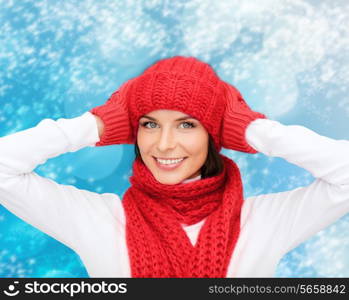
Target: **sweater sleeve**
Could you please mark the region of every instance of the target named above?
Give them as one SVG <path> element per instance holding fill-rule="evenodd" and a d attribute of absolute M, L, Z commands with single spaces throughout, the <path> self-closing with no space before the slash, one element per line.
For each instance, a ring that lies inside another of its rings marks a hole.
<path fill-rule="evenodd" d="M 263 154 L 274 157 L 278 157 L 305 169 L 316 178 L 310 185 L 283 192 L 256 196 L 246 199 L 244 217 L 248 222 L 252 219 L 256 227 L 269 233 L 270 241 L 273 246 L 277 240 L 281 256 L 294 248 L 314 234 L 321 230 L 349 212 L 349 140 L 337 140 L 322 136 L 305 127 L 297 125 L 284 125 L 276 121 L 267 119 L 257 119 L 250 124 L 246 132 L 246 138 L 249 144 Z"/>
<path fill-rule="evenodd" d="M 67 152 L 74 152 L 86 146 L 94 146 L 99 139 L 96 120 L 89 111 L 80 116 L 70 119 L 61 118 L 56 121 L 49 119 L 44 119 L 34 127 L 0 138 L 0 203 L 11 212 L 23 220 L 61 242 L 74 250 L 77 242 L 83 238 L 82 234 L 87 234 L 84 225 L 94 223 L 95 218 L 110 215 L 111 197 L 104 197 L 100 194 L 80 189 L 70 185 L 59 184 L 50 179 L 42 177 L 33 171 L 39 164 L 45 163 L 48 159 Z"/>

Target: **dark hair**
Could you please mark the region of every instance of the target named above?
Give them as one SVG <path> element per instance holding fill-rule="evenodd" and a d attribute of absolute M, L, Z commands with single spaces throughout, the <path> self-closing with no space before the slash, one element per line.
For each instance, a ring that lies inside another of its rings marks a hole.
<path fill-rule="evenodd" d="M 219 154 L 214 145 L 214 142 L 211 136 L 212 135 L 209 135 L 209 139 L 208 152 L 207 158 L 203 166 L 201 167 L 200 171 L 201 175 L 201 179 L 202 179 L 215 176 L 219 174 L 223 171 L 224 165 L 223 161 Z M 135 152 L 136 158 L 141 155 L 140 154 L 139 148 L 137 143 L 137 141 L 135 144 Z"/>

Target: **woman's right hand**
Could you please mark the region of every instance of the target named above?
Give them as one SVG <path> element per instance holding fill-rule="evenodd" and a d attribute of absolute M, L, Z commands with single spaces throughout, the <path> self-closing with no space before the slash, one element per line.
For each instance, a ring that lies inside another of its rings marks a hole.
<path fill-rule="evenodd" d="M 91 109 L 90 112 L 95 115 L 97 123 L 100 141 L 96 143 L 96 146 L 103 146 L 117 144 L 134 144 L 134 140 L 129 115 L 127 101 L 124 96 L 122 98 L 118 90 L 111 95 L 111 96 L 103 105 L 97 106 Z"/>

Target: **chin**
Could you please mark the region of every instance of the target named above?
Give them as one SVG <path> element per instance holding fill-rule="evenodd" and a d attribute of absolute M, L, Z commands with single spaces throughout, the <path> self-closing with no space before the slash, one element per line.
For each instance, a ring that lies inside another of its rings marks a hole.
<path fill-rule="evenodd" d="M 157 181 L 163 184 L 172 185 L 174 185 L 182 182 L 185 179 L 180 178 L 176 177 L 178 178 L 170 178 L 170 176 L 166 177 L 165 176 L 161 176 L 159 179 L 159 177 L 155 177 Z"/>

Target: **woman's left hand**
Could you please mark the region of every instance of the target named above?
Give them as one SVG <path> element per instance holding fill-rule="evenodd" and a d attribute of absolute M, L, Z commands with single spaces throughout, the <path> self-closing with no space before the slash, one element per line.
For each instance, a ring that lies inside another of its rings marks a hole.
<path fill-rule="evenodd" d="M 224 82 L 225 87 L 226 101 L 226 107 L 223 121 L 221 139 L 222 147 L 238 151 L 250 153 L 256 153 L 258 152 L 247 143 L 245 136 L 246 129 L 250 123 L 256 119 L 261 118 L 267 118 L 265 115 L 258 112 L 253 111 L 246 103 L 241 94 L 237 89 L 228 83 Z"/>

